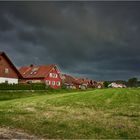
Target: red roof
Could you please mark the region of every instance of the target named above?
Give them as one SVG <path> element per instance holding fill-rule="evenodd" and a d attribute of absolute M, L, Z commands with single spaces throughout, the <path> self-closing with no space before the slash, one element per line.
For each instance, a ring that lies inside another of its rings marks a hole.
<path fill-rule="evenodd" d="M 96 85 L 98 83 L 94 80 L 93 80 L 85 78 L 74 77 L 70 75 L 64 74 L 62 74 L 63 79 L 64 83 L 71 85 L 84 85 L 88 87 L 92 87 Z"/>
<path fill-rule="evenodd" d="M 65 84 L 66 83 L 79 85 L 83 84 L 87 84 L 90 83 L 90 80 L 82 78 L 77 78 L 70 75 L 64 74 L 63 75 Z"/>
<path fill-rule="evenodd" d="M 70 75 L 64 74 L 62 74 L 64 82 L 69 84 L 73 84 L 75 82 L 75 78 Z"/>
<path fill-rule="evenodd" d="M 24 78 L 45 78 L 49 73 L 52 69 L 52 68 L 56 68 L 56 65 L 46 65 L 36 66 L 33 65 L 29 66 L 25 66 L 20 68 L 19 71 L 22 75 Z"/>
<path fill-rule="evenodd" d="M 76 81 L 81 84 L 87 84 L 91 81 L 90 80 L 82 78 L 77 78 Z"/>

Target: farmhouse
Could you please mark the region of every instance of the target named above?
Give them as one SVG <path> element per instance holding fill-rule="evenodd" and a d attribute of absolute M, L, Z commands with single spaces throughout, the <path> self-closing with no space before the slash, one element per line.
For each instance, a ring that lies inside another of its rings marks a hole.
<path fill-rule="evenodd" d="M 74 89 L 78 88 L 76 87 L 75 78 L 73 76 L 65 74 L 62 74 L 62 78 L 61 76 L 63 84 L 67 87 L 66 88 Z"/>
<path fill-rule="evenodd" d="M 86 78 L 76 78 L 76 79 L 80 84 L 81 86 L 79 87 L 84 86 L 87 88 L 95 88 L 97 84 L 98 83 L 94 80 L 93 80 Z"/>
<path fill-rule="evenodd" d="M 22 76 L 11 61 L 8 57 L 4 52 L 0 52 L 0 83 L 16 84 L 18 84 L 18 81 L 21 77 L 22 79 Z"/>
<path fill-rule="evenodd" d="M 95 81 L 83 78 L 79 78 L 71 76 L 71 75 L 64 74 L 63 73 L 62 78 L 64 84 L 67 88 L 78 89 L 82 89 L 91 88 L 95 87 Z"/>
<path fill-rule="evenodd" d="M 31 66 L 25 66 L 20 68 L 19 71 L 22 74 L 23 78 L 20 82 L 21 83 L 46 83 L 46 85 L 50 86 L 52 88 L 56 89 L 61 87 L 62 83 L 60 72 L 57 66 L 58 65 L 43 65 L 39 66 L 33 65 L 29 65 Z"/>
<path fill-rule="evenodd" d="M 100 89 L 103 88 L 104 88 L 104 82 L 103 82 L 99 81 L 101 82 L 96 82 L 95 87 Z"/>
<path fill-rule="evenodd" d="M 108 87 L 115 88 L 126 88 L 126 85 L 122 84 L 118 84 L 114 82 L 110 84 L 109 83 Z"/>

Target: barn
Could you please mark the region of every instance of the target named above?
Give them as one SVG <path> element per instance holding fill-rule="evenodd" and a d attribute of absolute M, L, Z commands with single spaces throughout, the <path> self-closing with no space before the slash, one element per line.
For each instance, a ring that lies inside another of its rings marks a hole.
<path fill-rule="evenodd" d="M 0 52 L 0 83 L 16 84 L 18 84 L 19 79 L 23 77 L 22 76 L 16 68 L 9 58 L 4 52 Z"/>
<path fill-rule="evenodd" d="M 57 66 L 58 65 L 53 64 L 51 65 L 44 65 L 38 66 L 36 65 L 24 66 L 19 69 L 19 71 L 23 77 L 23 79 L 19 82 L 22 83 L 46 83 L 46 85 L 50 86 L 52 88 L 56 89 L 61 87 L 62 83 L 60 72 Z"/>

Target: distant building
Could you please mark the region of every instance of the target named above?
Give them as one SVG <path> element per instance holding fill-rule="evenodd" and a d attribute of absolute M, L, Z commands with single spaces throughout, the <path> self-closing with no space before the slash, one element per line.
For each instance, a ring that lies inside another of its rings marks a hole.
<path fill-rule="evenodd" d="M 91 80 L 87 78 L 76 78 L 76 80 L 79 84 L 80 89 L 81 88 L 85 88 L 83 87 L 88 88 L 94 88 L 95 86 L 96 81 Z"/>
<path fill-rule="evenodd" d="M 95 87 L 100 89 L 103 88 L 104 88 L 104 82 L 97 82 L 95 85 Z"/>
<path fill-rule="evenodd" d="M 21 78 L 22 78 L 22 76 L 16 68 L 9 58 L 4 52 L 0 52 L 0 83 L 16 84 L 18 84 L 18 80 Z"/>
<path fill-rule="evenodd" d="M 62 83 L 60 72 L 57 66 L 58 65 L 43 65 L 39 66 L 33 65 L 29 65 L 31 66 L 25 66 L 20 68 L 19 71 L 23 77 L 23 79 L 19 82 L 22 83 L 46 83 L 46 85 L 50 86 L 52 88 L 56 89 L 61 87 Z"/>
<path fill-rule="evenodd" d="M 76 89 L 84 89 L 91 88 L 95 87 L 95 81 L 83 78 L 80 78 L 74 77 L 70 75 L 64 74 L 62 74 L 62 79 L 63 83 L 67 88 Z"/>
<path fill-rule="evenodd" d="M 115 88 L 126 88 L 126 85 L 124 84 L 118 84 L 114 82 L 110 84 L 109 83 L 108 87 Z"/>

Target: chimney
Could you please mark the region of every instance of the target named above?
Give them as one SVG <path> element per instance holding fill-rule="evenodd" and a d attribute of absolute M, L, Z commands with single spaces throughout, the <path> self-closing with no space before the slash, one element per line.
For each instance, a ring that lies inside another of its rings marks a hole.
<path fill-rule="evenodd" d="M 30 63 L 30 67 L 33 67 L 35 65 L 31 64 Z"/>

